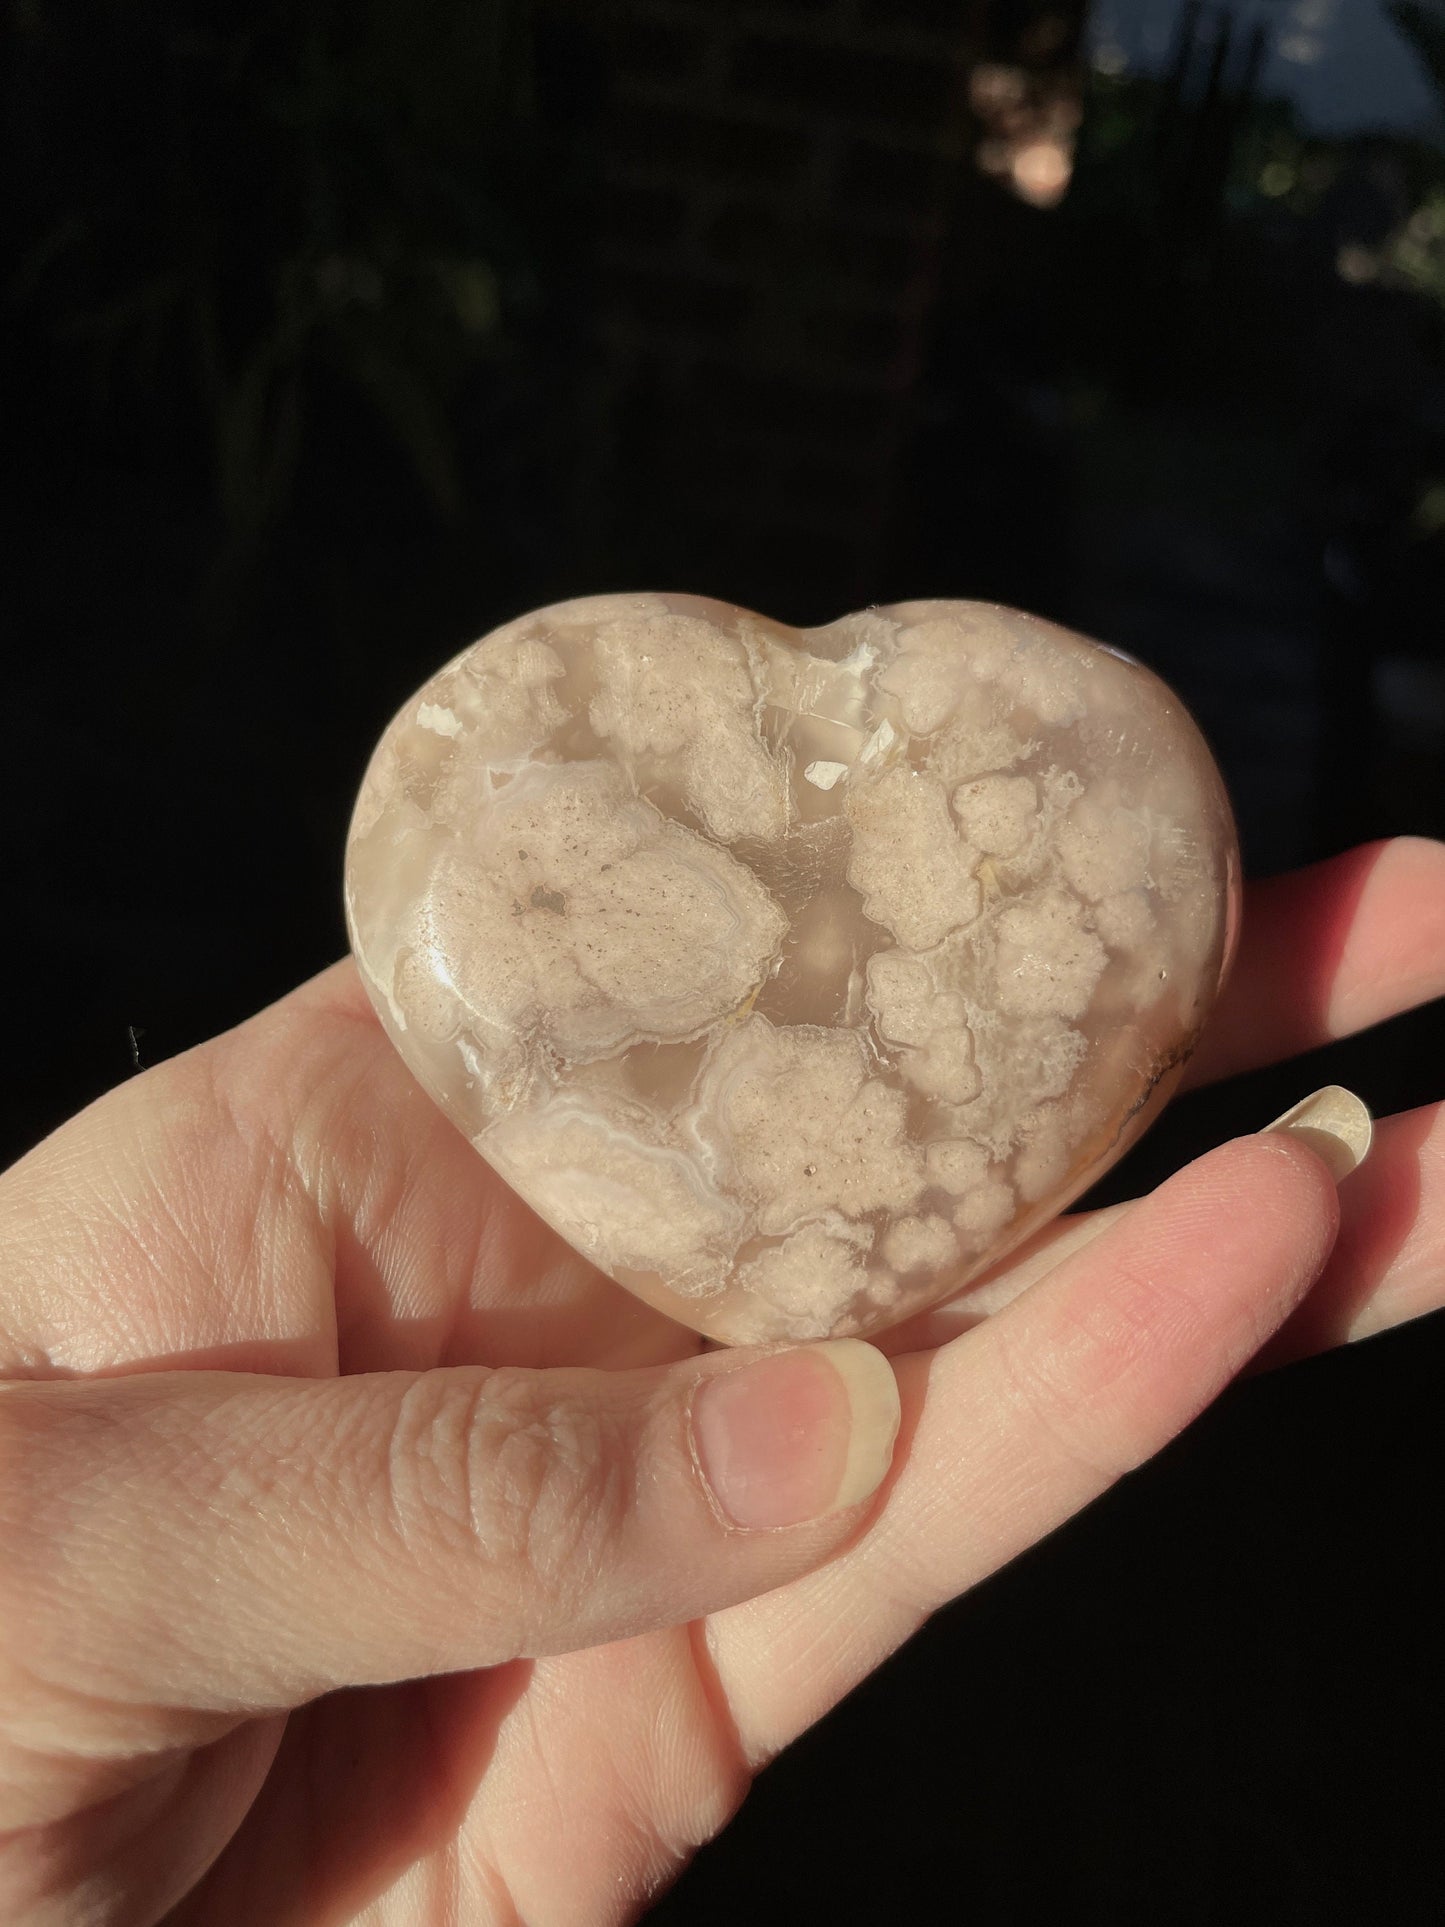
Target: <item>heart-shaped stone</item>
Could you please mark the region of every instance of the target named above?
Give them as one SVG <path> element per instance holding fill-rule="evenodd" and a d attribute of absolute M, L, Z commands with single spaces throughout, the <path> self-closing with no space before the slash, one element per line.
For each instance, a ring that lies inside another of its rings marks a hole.
<path fill-rule="evenodd" d="M 519 619 L 472 646 L 410 699 L 379 742 L 358 800 L 348 847 L 346 901 L 355 956 L 385 1027 L 417 1078 L 507 1182 L 588 1258 L 644 1299 L 699 1330 L 734 1344 L 876 1331 L 954 1291 L 1065 1206 L 1134 1140 L 1171 1091 L 1225 973 L 1238 915 L 1238 850 L 1225 789 L 1200 734 L 1172 692 L 1133 660 L 1030 616 L 978 602 L 924 601 L 879 608 L 802 632 L 716 601 L 681 595 L 618 595 L 571 601 Z"/>

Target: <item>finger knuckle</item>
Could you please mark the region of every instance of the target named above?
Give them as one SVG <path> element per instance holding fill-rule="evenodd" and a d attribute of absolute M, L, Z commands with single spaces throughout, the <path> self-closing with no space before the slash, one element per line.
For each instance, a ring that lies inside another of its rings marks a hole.
<path fill-rule="evenodd" d="M 406 1513 L 463 1554 L 464 1562 L 524 1583 L 530 1596 L 563 1603 L 587 1588 L 618 1533 L 631 1504 L 630 1458 L 620 1424 L 602 1409 L 566 1390 L 552 1390 L 543 1375 L 503 1369 L 437 1390 L 423 1383 L 401 1418 L 392 1444 L 393 1484 Z"/>
<path fill-rule="evenodd" d="M 1048 1434 L 1056 1451 L 1068 1462 L 1107 1485 L 1135 1469 L 1174 1435 L 1218 1388 L 1219 1371 L 1209 1369 L 1216 1346 L 1190 1279 L 1138 1261 L 1137 1255 L 1117 1251 L 1103 1283 L 1078 1294 L 1025 1349 L 1007 1325 L 999 1333 L 1004 1371 L 1016 1402 Z"/>
<path fill-rule="evenodd" d="M 1000 1329 L 998 1355 L 1007 1396 L 1023 1423 L 1041 1434 L 1041 1449 L 1097 1486 L 1107 1486 L 1134 1468 L 1138 1460 L 1124 1448 L 1116 1415 L 1115 1389 L 1123 1361 L 1121 1349 L 1128 1343 L 1119 1332 L 1105 1336 L 1075 1325 L 1025 1348 L 1008 1329 Z"/>

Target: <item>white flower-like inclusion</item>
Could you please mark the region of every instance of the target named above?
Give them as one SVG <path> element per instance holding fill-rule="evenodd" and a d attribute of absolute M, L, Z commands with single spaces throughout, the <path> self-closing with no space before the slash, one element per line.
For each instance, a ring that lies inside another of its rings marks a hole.
<path fill-rule="evenodd" d="M 1237 862 L 1228 804 L 1205 746 L 1175 699 L 1145 670 L 1051 625 L 985 604 L 900 604 L 802 633 L 699 597 L 632 595 L 560 604 L 497 630 L 430 679 L 384 734 L 359 797 L 348 851 L 347 904 L 355 955 L 382 1020 L 418 1078 L 513 1187 L 596 1264 L 651 1302 L 717 1337 L 742 1342 L 876 1330 L 966 1283 L 1066 1203 L 1132 1140 L 1167 1093 L 1217 990 L 1231 940 Z"/>

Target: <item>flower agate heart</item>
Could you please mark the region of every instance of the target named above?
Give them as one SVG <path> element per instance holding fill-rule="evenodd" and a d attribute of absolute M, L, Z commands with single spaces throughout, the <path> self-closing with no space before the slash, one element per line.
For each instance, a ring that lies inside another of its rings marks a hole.
<path fill-rule="evenodd" d="M 658 593 L 577 599 L 519 619 L 473 645 L 425 685 L 386 730 L 366 775 L 349 836 L 346 897 L 354 954 L 384 1026 L 420 1082 L 510 1185 L 584 1255 L 653 1306 L 727 1343 L 870 1333 L 951 1294 L 1064 1207 L 1127 1148 L 1171 1091 L 1224 976 L 1238 914 L 1238 851 L 1226 793 L 1202 737 L 1171 691 L 1133 661 L 1043 621 L 980 602 L 894 604 L 801 632 L 714 600 Z"/>

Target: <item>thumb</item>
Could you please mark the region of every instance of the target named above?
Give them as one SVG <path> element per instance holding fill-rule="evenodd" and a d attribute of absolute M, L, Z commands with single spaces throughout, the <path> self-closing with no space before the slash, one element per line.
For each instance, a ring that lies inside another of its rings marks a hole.
<path fill-rule="evenodd" d="M 93 1702 L 157 1700 L 223 1712 L 288 1707 L 338 1685 L 382 1682 L 593 1645 L 676 1623 L 774 1588 L 820 1563 L 851 1536 L 890 1463 L 900 1408 L 892 1368 L 873 1346 L 843 1339 L 781 1352 L 720 1352 L 642 1371 L 449 1369 L 371 1374 L 320 1382 L 215 1373 L 154 1373 L 107 1380 L 23 1382 L 0 1386 L 0 1699 L 7 1729 L 47 1680 Z"/>

